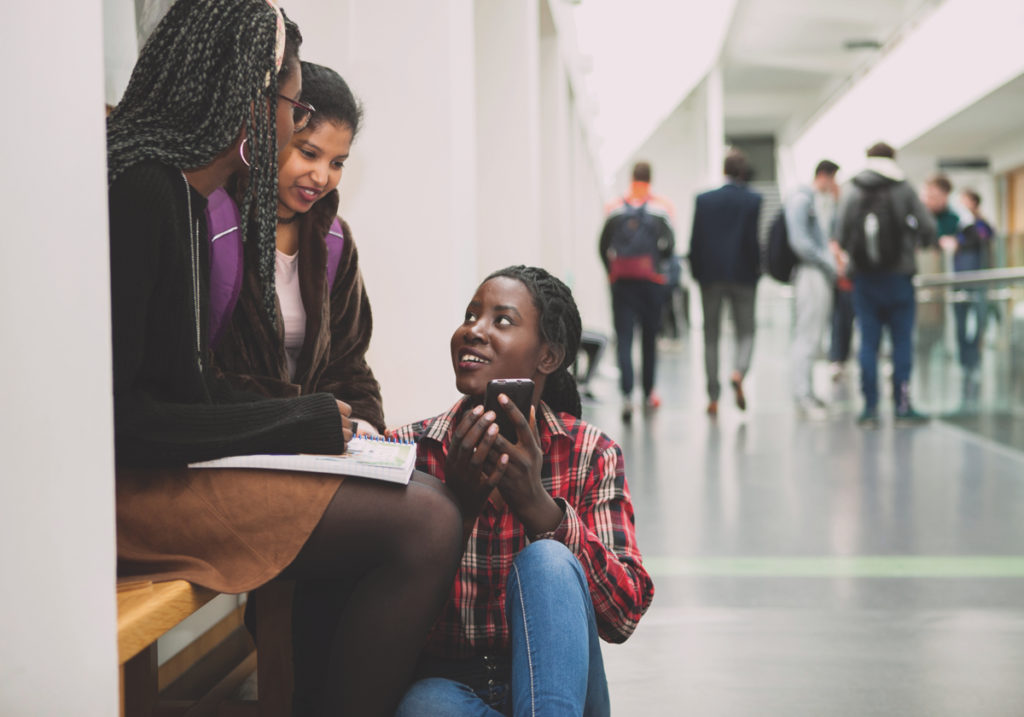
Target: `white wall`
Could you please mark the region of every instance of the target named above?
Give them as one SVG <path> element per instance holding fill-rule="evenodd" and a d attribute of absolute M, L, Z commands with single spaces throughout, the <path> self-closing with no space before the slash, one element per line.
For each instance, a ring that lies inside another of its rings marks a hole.
<path fill-rule="evenodd" d="M 58 17 L 49 3 L 21 3 L 6 9 L 11 31 L 0 46 L 0 63 L 11 70 L 0 134 L 0 193 L 4 198 L 6 260 L 0 266 L 0 295 L 4 348 L 0 356 L 0 372 L 4 377 L 0 413 L 0 566 L 0 713 L 7 717 L 74 715 L 109 717 L 118 711 L 116 621 L 113 455 L 105 162 L 103 9 L 100 0 L 63 3 Z"/>
<path fill-rule="evenodd" d="M 365 125 L 355 143 L 341 183 L 341 212 L 352 225 L 374 312 L 374 336 L 369 359 L 382 386 L 388 423 L 392 425 L 438 413 L 456 398 L 447 344 L 475 287 L 486 273 L 514 262 L 541 264 L 573 285 L 587 325 L 609 326 L 602 274 L 595 253 L 601 218 L 601 198 L 596 171 L 567 82 L 566 49 L 540 0 L 454 0 L 382 4 L 373 0 L 288 0 L 287 11 L 303 30 L 302 58 L 328 65 L 341 72 L 365 106 Z"/>
<path fill-rule="evenodd" d="M 341 212 L 352 226 L 374 312 L 374 337 L 368 357 L 383 388 L 386 417 L 390 426 L 438 413 L 457 398 L 447 344 L 478 281 L 476 233 L 474 45 L 473 0 L 448 0 L 428 3 L 404 2 L 400 8 L 373 0 L 290 0 L 287 10 L 304 31 L 303 58 L 331 66 L 340 72 L 366 106 L 365 125 L 355 143 L 341 183 Z"/>
<path fill-rule="evenodd" d="M 574 256 L 579 247 L 579 238 L 574 231 L 573 216 L 569 202 L 572 195 L 570 96 L 568 74 L 563 62 L 556 31 L 545 1 L 541 6 L 540 79 L 540 140 L 539 145 L 540 173 L 538 187 L 540 211 L 540 242 L 541 264 L 564 280 L 573 276 Z"/>
<path fill-rule="evenodd" d="M 475 22 L 477 217 L 477 274 L 481 278 L 493 271 L 514 264 L 538 264 L 541 260 L 540 121 L 539 46 L 540 20 L 538 0 L 474 0 Z"/>
<path fill-rule="evenodd" d="M 611 317 L 610 298 L 606 275 L 598 254 L 598 241 L 604 218 L 603 205 L 606 198 L 603 194 L 603 184 L 590 148 L 578 107 L 573 104 L 570 113 L 570 157 L 572 177 L 572 196 L 570 204 L 573 215 L 573 234 L 576 239 L 572 256 L 571 273 L 566 277 L 581 313 L 584 328 L 601 332 L 611 337 L 613 325 Z"/>

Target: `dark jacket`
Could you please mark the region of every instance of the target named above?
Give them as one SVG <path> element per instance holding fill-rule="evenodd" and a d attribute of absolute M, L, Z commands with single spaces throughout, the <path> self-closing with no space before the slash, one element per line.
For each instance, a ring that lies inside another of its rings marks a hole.
<path fill-rule="evenodd" d="M 119 469 L 125 466 L 178 466 L 190 462 L 246 453 L 340 453 L 344 448 L 341 421 L 333 397 L 323 393 L 282 400 L 256 400 L 260 397 L 236 392 L 210 370 L 206 342 L 209 271 L 208 242 L 199 240 L 197 253 L 189 249 L 195 223 L 199 223 L 199 237 L 206 237 L 204 214 L 206 199 L 187 186 L 179 169 L 151 160 L 126 169 L 109 188 L 112 339 L 116 461 Z M 195 267 L 200 286 L 192 287 Z"/>
<path fill-rule="evenodd" d="M 745 185 L 730 182 L 717 189 L 700 194 L 696 200 L 689 258 L 693 278 L 700 283 L 724 282 L 756 285 L 761 269 L 761 255 L 758 237 L 759 218 L 762 201 L 761 195 L 748 189 Z"/>
<path fill-rule="evenodd" d="M 906 217 L 901 254 L 898 261 L 883 273 L 913 275 L 917 269 L 915 251 L 918 247 L 934 247 L 936 239 L 936 223 L 934 217 L 923 204 L 912 186 L 904 180 L 902 171 L 892 159 L 870 158 L 869 168 L 857 174 L 842 190 L 837 215 L 837 240 L 844 250 L 849 251 L 864 189 L 885 186 L 890 186 L 890 198 L 895 208 L 896 217 Z M 852 273 L 866 273 L 864 268 L 852 265 Z"/>
<path fill-rule="evenodd" d="M 336 189 L 320 199 L 299 221 L 299 250 L 298 267 L 300 291 L 307 319 L 304 343 L 298 357 L 294 379 L 289 379 L 282 326 L 274 327 L 262 307 L 261 285 L 256 272 L 246 270 L 237 306 L 216 348 L 215 363 L 233 385 L 271 397 L 284 397 L 326 392 L 351 405 L 353 417 L 370 422 L 379 432 L 385 430 L 380 388 L 365 358 L 372 332 L 372 318 L 370 305 L 358 264 L 358 252 L 349 226 L 342 221 L 344 244 L 333 288 L 327 285 L 327 250 L 325 238 L 337 211 L 339 199 Z M 256 266 L 252 253 L 256 243 L 246 242 L 246 267 Z"/>

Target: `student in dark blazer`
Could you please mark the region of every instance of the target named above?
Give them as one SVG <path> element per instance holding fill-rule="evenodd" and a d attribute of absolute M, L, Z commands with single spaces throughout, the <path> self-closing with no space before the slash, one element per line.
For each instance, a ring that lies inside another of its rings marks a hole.
<path fill-rule="evenodd" d="M 730 379 L 738 408 L 745 411 L 746 401 L 742 384 L 751 363 L 755 327 L 754 314 L 756 284 L 760 274 L 760 252 L 758 230 L 762 197 L 748 188 L 746 183 L 750 176 L 750 163 L 740 151 L 732 150 L 725 159 L 724 171 L 728 181 L 721 188 L 700 194 L 696 200 L 689 258 L 693 276 L 701 288 L 704 319 L 705 361 L 709 402 L 707 411 L 710 416 L 717 415 L 720 392 L 718 350 L 722 305 L 726 300 L 730 301 L 736 342 Z"/>

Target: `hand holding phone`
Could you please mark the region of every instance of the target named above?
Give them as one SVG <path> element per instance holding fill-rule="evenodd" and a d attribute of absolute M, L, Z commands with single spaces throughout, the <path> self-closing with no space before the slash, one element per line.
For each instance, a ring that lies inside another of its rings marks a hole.
<path fill-rule="evenodd" d="M 497 379 L 488 381 L 485 398 L 485 411 L 493 411 L 497 417 L 496 422 L 499 428 L 499 434 L 512 444 L 516 444 L 518 440 L 516 428 L 506 411 L 498 402 L 498 396 L 502 393 L 506 395 L 525 417 L 529 419 L 534 389 L 534 382 L 530 379 Z"/>

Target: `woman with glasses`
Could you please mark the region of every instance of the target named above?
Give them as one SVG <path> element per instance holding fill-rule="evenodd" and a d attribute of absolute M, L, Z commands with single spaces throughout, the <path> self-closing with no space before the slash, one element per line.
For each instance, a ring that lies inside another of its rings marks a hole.
<path fill-rule="evenodd" d="M 352 407 L 353 432 L 373 434 L 385 430 L 380 388 L 365 358 L 372 332 L 371 309 L 358 264 L 358 254 L 349 225 L 338 217 L 338 185 L 363 113 L 345 80 L 328 67 L 302 62 L 303 101 L 294 110 L 296 132 L 279 153 L 275 277 L 279 322 L 272 322 L 263 307 L 259 276 L 250 268 L 256 265 L 253 240 L 245 243 L 244 271 L 236 307 L 225 319 L 223 329 L 211 328 L 215 364 L 237 388 L 254 390 L 273 398 L 327 392 Z M 320 637 L 330 617 L 316 606 L 344 602 L 345 584 L 299 581 L 293 591 L 294 706 L 298 711 L 315 702 L 323 683 L 329 648 Z M 213 253 L 211 274 L 219 282 L 223 278 L 235 247 L 220 247 Z M 219 217 L 226 216 L 233 222 L 235 212 L 218 209 L 208 222 L 211 239 L 221 233 Z M 258 624 L 268 618 L 280 625 L 281 618 L 258 608 L 246 620 Z M 232 190 L 240 203 L 246 178 L 241 176 Z M 226 192 L 215 201 L 232 201 Z"/>
<path fill-rule="evenodd" d="M 429 628 L 445 598 L 461 551 L 461 520 L 456 506 L 429 476 L 420 475 L 407 487 L 338 477 L 270 471 L 187 469 L 188 462 L 245 453 L 341 453 L 351 435 L 350 408 L 325 392 L 274 400 L 233 389 L 212 370 L 207 341 L 209 302 L 209 256 L 204 216 L 208 196 L 245 165 L 250 166 L 241 215 L 248 226 L 263 308 L 274 323 L 278 321 L 275 288 L 276 181 L 278 152 L 294 131 L 294 101 L 300 101 L 299 33 L 268 0 L 177 0 L 142 50 L 124 97 L 108 118 L 108 162 L 115 427 L 118 576 L 156 580 L 184 579 L 225 593 L 249 591 L 282 574 L 299 580 L 350 580 L 354 584 L 338 619 L 323 624 L 330 643 L 326 687 L 317 706 L 320 714 L 386 715 L 392 713 Z"/>
<path fill-rule="evenodd" d="M 372 329 L 370 306 L 358 264 L 358 254 L 349 225 L 337 217 L 340 196 L 337 189 L 355 136 L 359 130 L 362 111 L 345 80 L 328 67 L 302 62 L 303 102 L 316 108 L 311 117 L 298 107 L 294 113 L 303 121 L 279 155 L 275 271 L 275 283 L 280 320 L 275 326 L 263 308 L 258 275 L 251 270 L 244 273 L 237 307 L 214 340 L 215 363 L 236 386 L 255 389 L 272 398 L 326 391 L 351 406 L 357 434 L 383 432 L 385 427 L 379 386 L 366 360 Z M 254 241 L 246 243 L 245 267 L 254 267 Z M 211 222 L 211 237 L 217 233 Z"/>

